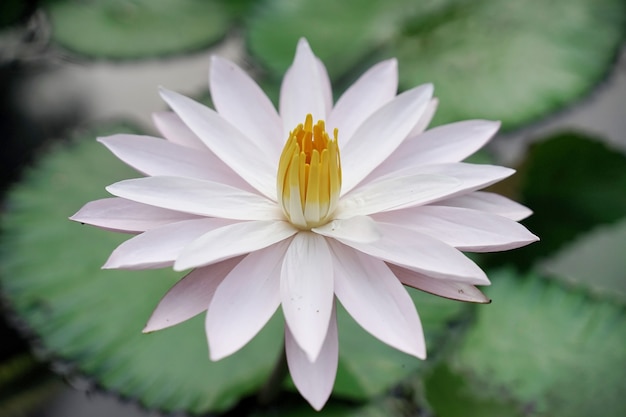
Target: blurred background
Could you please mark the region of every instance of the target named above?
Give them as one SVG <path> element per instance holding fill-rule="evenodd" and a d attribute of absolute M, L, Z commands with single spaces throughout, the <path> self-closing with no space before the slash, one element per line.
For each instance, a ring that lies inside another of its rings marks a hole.
<path fill-rule="evenodd" d="M 100 271 L 99 266 L 124 238 L 66 221 L 85 202 L 106 196 L 104 185 L 135 175 L 95 142 L 95 137 L 120 132 L 156 134 L 150 114 L 167 109 L 157 93 L 161 85 L 211 105 L 208 87 L 209 56 L 216 54 L 231 59 L 251 74 L 276 104 L 281 77 L 293 58 L 297 40 L 304 36 L 328 68 L 336 97 L 372 64 L 390 57 L 399 58 L 400 90 L 431 81 L 440 104 L 432 126 L 467 119 L 502 120 L 502 131 L 470 161 L 515 167 L 517 175 L 491 188 L 530 207 L 536 213 L 524 222 L 542 241 L 514 252 L 473 256 L 494 282 L 485 292 L 495 301 L 489 306 L 465 305 L 412 291 L 426 332 L 430 358 L 422 363 L 377 343 L 340 311 L 340 366 L 332 400 L 320 414 L 334 416 L 626 416 L 626 65 L 626 1 L 622 0 L 344 0 L 1 0 L 0 5 L 0 216 L 0 416 L 155 416 L 159 415 L 272 416 L 315 415 L 287 381 L 275 402 L 260 405 L 255 396 L 268 376 L 283 343 L 279 316 L 247 348 L 220 363 L 209 363 L 201 317 L 154 335 L 143 335 L 140 330 L 163 293 L 180 277 L 171 271 Z"/>

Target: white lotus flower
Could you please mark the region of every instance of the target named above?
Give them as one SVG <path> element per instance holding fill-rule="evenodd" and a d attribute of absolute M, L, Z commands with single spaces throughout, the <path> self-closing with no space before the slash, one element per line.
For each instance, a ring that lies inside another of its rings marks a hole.
<path fill-rule="evenodd" d="M 116 155 L 147 177 L 117 182 L 106 189 L 116 197 L 90 202 L 71 218 L 76 221 L 136 235 L 119 246 L 106 262 L 104 268 L 137 269 L 172 267 L 179 271 L 191 269 L 161 300 L 145 328 L 146 333 L 175 325 L 207 310 L 206 327 L 211 360 L 218 360 L 232 354 L 251 340 L 281 305 L 285 320 L 285 344 L 289 369 L 296 387 L 315 409 L 321 409 L 332 391 L 339 357 L 334 300 L 338 300 L 367 332 L 398 350 L 423 359 L 427 354 L 418 312 L 402 284 L 445 297 L 478 303 L 489 301 L 475 286 L 490 284 L 484 272 L 461 252 L 499 251 L 523 246 L 538 239 L 516 222 L 530 214 L 528 209 L 503 197 L 478 190 L 513 174 L 513 169 L 459 162 L 484 145 L 498 131 L 499 123 L 479 120 L 456 123 L 424 131 L 436 107 L 432 85 L 423 85 L 397 95 L 397 61 L 383 61 L 367 71 L 333 104 L 330 82 L 323 63 L 314 56 L 306 40 L 300 40 L 294 61 L 283 79 L 278 113 L 256 83 L 232 62 L 214 56 L 210 69 L 210 88 L 216 111 L 174 92 L 162 89 L 160 94 L 174 111 L 155 114 L 154 121 L 166 139 L 123 134 L 98 139 Z"/>

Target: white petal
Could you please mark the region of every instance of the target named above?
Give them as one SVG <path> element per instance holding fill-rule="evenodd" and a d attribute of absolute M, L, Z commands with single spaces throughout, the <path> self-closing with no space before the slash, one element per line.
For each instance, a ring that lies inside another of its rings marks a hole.
<path fill-rule="evenodd" d="M 277 166 L 276 161 L 278 156 L 247 137 L 217 113 L 209 108 L 191 99 L 174 92 L 161 88 L 161 96 L 189 127 L 204 143 L 211 151 L 235 172 L 256 189 L 271 199 L 276 200 L 276 190 L 275 179 Z"/>
<path fill-rule="evenodd" d="M 204 218 L 196 220 L 189 220 L 173 223 L 147 231 L 124 242 L 113 251 L 103 268 L 110 269 L 146 269 L 159 268 L 172 265 L 182 250 L 186 245 L 209 231 L 225 226 L 232 221 L 221 219 L 209 219 Z"/>
<path fill-rule="evenodd" d="M 70 219 L 74 221 L 99 227 L 104 229 L 122 232 L 142 232 L 147 230 L 174 222 L 193 219 L 199 217 L 189 214 L 160 208 L 138 203 L 128 200 L 120 198 L 109 198 L 92 201 L 86 204 L 74 215 Z"/>
<path fill-rule="evenodd" d="M 282 128 L 282 122 L 272 103 L 258 85 L 240 68 L 232 62 L 214 55 L 211 60 L 210 75 L 209 80 L 212 100 L 218 113 L 248 137 L 256 141 L 259 145 L 266 147 L 276 155 L 276 164 L 286 139 L 283 135 Z"/>
<path fill-rule="evenodd" d="M 440 205 L 465 208 L 483 211 L 503 216 L 515 221 L 523 220 L 531 215 L 532 211 L 526 207 L 503 196 L 488 192 L 477 191 L 475 192 L 456 197 L 451 198 L 440 201 L 434 204 Z"/>
<path fill-rule="evenodd" d="M 353 84 L 348 88 L 338 100 L 328 119 L 328 131 L 332 132 L 334 128 L 338 128 L 338 134 L 340 149 L 351 139 L 359 126 L 374 112 L 394 98 L 397 90 L 398 78 L 397 62 L 394 58 L 376 64 L 366 72 Z"/>
<path fill-rule="evenodd" d="M 461 195 L 486 187 L 512 175 L 515 171 L 509 168 L 491 165 L 463 163 L 445 163 L 432 165 L 419 165 L 397 170 L 380 177 L 372 175 L 351 193 L 345 196 L 346 200 L 354 199 L 354 196 L 366 196 L 370 193 L 367 189 L 372 188 L 374 193 L 381 192 L 381 184 L 391 184 L 395 181 L 403 181 L 403 178 L 408 180 L 412 177 L 418 178 L 420 176 L 429 177 L 448 177 L 450 181 L 456 181 L 456 187 L 449 187 L 442 189 L 440 195 L 435 198 L 420 198 L 409 204 L 399 205 L 395 208 L 404 208 L 420 204 L 427 204 Z"/>
<path fill-rule="evenodd" d="M 243 257 L 236 257 L 202 268 L 196 269 L 177 282 L 165 295 L 160 301 L 143 330 L 144 333 L 160 330 L 183 322 L 206 310 L 209 305 L 218 286 L 229 272 L 241 261 Z"/>
<path fill-rule="evenodd" d="M 320 82 L 324 99 L 326 118 L 329 115 L 333 107 L 333 97 L 331 81 L 326 68 L 323 62 L 318 58 L 316 58 L 318 68 L 318 72 L 320 77 Z"/>
<path fill-rule="evenodd" d="M 300 39 L 297 48 L 293 64 L 285 74 L 281 87 L 279 108 L 283 124 L 283 139 L 286 140 L 290 132 L 300 124 L 304 123 L 306 114 L 312 114 L 314 124 L 319 119 L 325 120 L 327 115 L 326 102 L 326 90 L 324 74 L 320 74 L 318 62 L 309 45 L 305 39 Z"/>
<path fill-rule="evenodd" d="M 427 165 L 445 163 L 458 162 L 466 158 L 485 145 L 498 130 L 501 123 L 481 120 L 471 120 L 440 126 L 427 131 L 420 135 L 408 139 L 401 144 L 391 156 L 372 173 L 372 177 L 382 176 L 388 173 L 419 165 Z"/>
<path fill-rule="evenodd" d="M 274 245 L 248 254 L 228 275 L 218 287 L 209 307 L 206 320 L 206 330 L 211 360 L 216 361 L 234 353 L 244 346 L 256 335 L 272 316 L 280 305 L 280 272 L 285 252 L 288 246 L 289 241 L 284 241 Z"/>
<path fill-rule="evenodd" d="M 376 227 L 376 223 L 370 218 L 366 216 L 357 216 L 344 219 L 336 219 L 322 226 L 312 229 L 312 231 L 321 235 L 333 238 L 338 238 L 365 243 L 374 241 L 380 238 L 380 234 Z"/>
<path fill-rule="evenodd" d="M 263 220 L 274 219 L 279 220 L 283 218 L 282 210 L 275 203 L 260 195 L 223 184 L 211 181 L 172 177 L 148 177 L 144 178 L 125 180 L 106 187 L 107 191 L 116 196 L 149 205 L 193 214 L 242 220 Z"/>
<path fill-rule="evenodd" d="M 424 234 L 409 229 L 379 222 L 378 227 L 382 235 L 382 239 L 369 243 L 361 243 L 338 239 L 343 243 L 365 253 L 390 263 L 399 265 L 433 277 L 480 285 L 488 285 L 489 281 L 484 272 L 472 261 L 456 249 Z"/>
<path fill-rule="evenodd" d="M 153 121 L 157 128 L 166 139 L 171 142 L 186 147 L 203 151 L 208 151 L 208 149 L 196 134 L 192 132 L 189 128 L 176 113 L 169 111 L 159 112 L 153 113 Z"/>
<path fill-rule="evenodd" d="M 425 110 L 433 91 L 433 86 L 429 84 L 412 89 L 401 94 L 375 112 L 361 124 L 354 134 L 354 139 L 349 141 L 342 150 L 342 166 L 344 166 L 342 184 L 342 195 L 352 189 L 381 163 L 399 146 L 419 120 Z"/>
<path fill-rule="evenodd" d="M 333 302 L 333 279 L 332 258 L 325 238 L 313 233 L 301 232 L 296 235 L 288 248 L 282 268 L 280 289 L 282 307 L 286 322 L 300 348 L 305 351 L 308 359 L 312 362 L 318 357 L 327 333 Z"/>
<path fill-rule="evenodd" d="M 411 131 L 407 137 L 407 138 L 411 138 L 418 135 L 422 133 L 426 130 L 433 118 L 436 112 L 439 102 L 438 98 L 433 97 L 428 104 L 426 109 L 419 121 Z"/>
<path fill-rule="evenodd" d="M 333 307 L 327 333 L 316 361 L 310 361 L 305 351 L 300 348 L 288 326 L 285 326 L 285 346 L 288 366 L 291 377 L 300 394 L 306 399 L 315 410 L 320 411 L 331 395 L 336 375 L 338 362 L 338 337 L 335 308 Z"/>
<path fill-rule="evenodd" d="M 523 226 L 516 222 L 501 216 L 475 210 L 455 207 L 433 206 L 424 206 L 384 213 L 379 213 L 372 216 L 376 221 L 402 226 L 430 236 L 462 251 L 483 252 L 507 250 L 517 248 L 538 240 L 536 236 L 531 233 Z"/>
<path fill-rule="evenodd" d="M 433 175 L 442 175 L 456 178 L 462 182 L 458 190 L 444 198 L 449 198 L 487 187 L 497 182 L 514 174 L 515 170 L 505 167 L 492 165 L 464 163 L 448 163 L 416 167 L 414 172 L 419 173 Z M 389 176 L 397 175 L 397 173 L 393 173 Z M 407 170 L 403 172 L 410 172 L 413 170 Z"/>
<path fill-rule="evenodd" d="M 400 174 L 393 177 L 388 176 L 378 180 L 365 184 L 342 198 L 338 204 L 335 214 L 337 218 L 346 218 L 351 216 L 366 215 L 383 211 L 392 210 L 428 203 L 447 196 L 458 190 L 462 183 L 459 179 L 441 175 L 432 175 L 418 174 L 404 176 Z"/>
<path fill-rule="evenodd" d="M 333 253 L 333 264 L 335 275 L 335 294 L 341 303 L 360 326 L 383 342 L 401 351 L 422 359 L 426 359 L 426 349 L 422 326 L 412 299 L 399 281 L 383 261 L 364 254 L 337 242 L 330 241 L 329 244 Z"/>
<path fill-rule="evenodd" d="M 404 286 L 405 285 L 442 297 L 460 301 L 479 303 L 491 303 L 490 299 L 474 286 L 466 283 L 440 279 L 427 276 L 392 264 L 387 265 Z"/>
<path fill-rule="evenodd" d="M 176 260 L 174 270 L 183 270 L 202 266 L 235 256 L 252 252 L 264 248 L 288 238 L 298 232 L 293 226 L 283 221 L 249 221 L 230 224 L 222 228 L 213 230 L 199 237 L 185 247 Z"/>
<path fill-rule="evenodd" d="M 226 184 L 245 189 L 251 187 L 220 160 L 207 149 L 201 151 L 181 146 L 161 139 L 145 136 L 122 134 L 97 139 L 121 160 L 140 172 L 150 176 L 175 176 L 209 180 Z"/>

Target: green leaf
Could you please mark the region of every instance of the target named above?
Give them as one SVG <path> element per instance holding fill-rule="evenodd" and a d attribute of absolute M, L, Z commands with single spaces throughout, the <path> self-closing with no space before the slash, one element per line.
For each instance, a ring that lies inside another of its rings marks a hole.
<path fill-rule="evenodd" d="M 440 104 L 434 123 L 440 124 L 463 119 L 480 118 L 501 120 L 506 130 L 542 117 L 584 95 L 608 72 L 618 51 L 626 26 L 626 4 L 621 0 L 560 0 L 549 2 L 538 0 L 513 1 L 493 0 L 433 0 L 416 2 L 407 0 L 350 0 L 339 2 L 332 0 L 266 0 L 250 21 L 248 40 L 252 53 L 274 72 L 282 74 L 292 60 L 297 39 L 306 36 L 319 57 L 324 61 L 333 79 L 351 79 L 375 60 L 395 56 L 399 61 L 401 87 L 406 88 L 433 81 Z"/>
<path fill-rule="evenodd" d="M 88 201 L 107 196 L 104 187 L 114 181 L 139 176 L 111 155 L 90 134 L 88 139 L 70 148 L 62 147 L 49 154 L 8 197 L 1 244 L 0 280 L 4 291 L 16 312 L 37 335 L 51 356 L 73 362 L 79 372 L 92 376 L 105 388 L 137 399 L 147 407 L 200 413 L 229 408 L 242 396 L 254 392 L 267 378 L 282 345 L 282 319 L 277 316 L 250 344 L 233 356 L 218 362 L 210 362 L 208 355 L 202 316 L 175 327 L 148 335 L 142 334 L 141 330 L 159 300 L 181 275 L 170 270 L 144 271 L 123 271 L 101 270 L 100 267 L 114 248 L 129 237 L 70 222 L 67 218 Z M 119 128 L 106 132 L 125 131 L 129 129 Z"/>
<path fill-rule="evenodd" d="M 554 282 L 532 275 L 522 279 L 506 271 L 491 275 L 493 284 L 488 294 L 494 301 L 489 307 L 479 309 L 476 323 L 468 332 L 462 344 L 451 359 L 452 370 L 468 378 L 474 393 L 480 392 L 484 398 L 511 398 L 517 402 L 526 415 L 546 415 L 564 417 L 600 415 L 604 417 L 617 417 L 626 415 L 626 403 L 624 399 L 626 356 L 624 345 L 626 338 L 626 315 L 623 308 L 612 303 L 593 300 L 581 292 L 568 292 Z"/>
<path fill-rule="evenodd" d="M 523 415 L 513 402 L 502 396 L 486 397 L 479 387 L 475 386 L 470 379 L 454 373 L 445 365 L 441 365 L 425 380 L 426 396 L 429 403 L 437 417 L 455 417 L 459 416 L 470 417 L 522 417 Z"/>
<path fill-rule="evenodd" d="M 626 258 L 623 253 L 626 246 L 626 218 L 611 226 L 602 226 L 581 237 L 539 265 L 538 269 L 547 275 L 571 285 L 583 288 L 597 296 L 618 301 L 625 305 L 626 301 Z"/>
<path fill-rule="evenodd" d="M 498 260 L 509 260 L 518 265 L 529 267 L 533 262 L 547 257 L 598 225 L 615 223 L 626 215 L 626 156 L 618 152 L 609 149 L 600 141 L 579 134 L 568 133 L 557 135 L 533 145 L 518 172 L 511 180 L 519 185 L 522 202 L 533 210 L 534 214 L 523 222 L 527 227 L 541 238 L 541 241 L 510 253 L 489 256 Z M 506 181 L 499 186 L 506 187 Z"/>
<path fill-rule="evenodd" d="M 233 356 L 217 362 L 209 362 L 202 315 L 175 327 L 146 335 L 140 332 L 159 300 L 181 275 L 170 270 L 127 271 L 99 269 L 112 250 L 129 236 L 70 222 L 67 218 L 88 201 L 106 197 L 105 186 L 120 180 L 139 176 L 95 141 L 96 133 L 86 133 L 85 139 L 70 146 L 59 146 L 47 155 L 8 196 L 0 243 L 0 282 L 7 298 L 18 315 L 37 336 L 51 357 L 71 362 L 79 372 L 94 378 L 104 388 L 139 400 L 145 407 L 166 410 L 183 410 L 193 413 L 224 410 L 234 405 L 241 397 L 253 394 L 265 382 L 281 349 L 283 320 L 278 312 L 265 329 L 248 345 Z M 413 371 L 424 366 L 424 362 L 386 346 L 361 329 L 343 309 L 339 307 L 340 363 L 334 396 L 362 400 L 385 391 Z M 411 290 L 425 329 L 430 353 L 436 353 L 454 325 L 464 319 L 467 305 Z M 130 130 L 126 127 L 116 127 L 97 133 L 104 135 Z"/>
<path fill-rule="evenodd" d="M 232 19 L 228 10 L 221 1 L 175 0 L 48 0 L 44 6 L 51 19 L 53 40 L 70 50 L 82 54 L 95 57 L 118 58 L 138 58 L 184 52 L 199 49 L 219 40 L 229 28 Z"/>

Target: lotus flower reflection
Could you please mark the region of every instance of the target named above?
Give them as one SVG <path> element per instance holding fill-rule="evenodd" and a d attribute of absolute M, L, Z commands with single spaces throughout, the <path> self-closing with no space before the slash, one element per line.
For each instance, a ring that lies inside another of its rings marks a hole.
<path fill-rule="evenodd" d="M 338 346 L 335 305 L 337 299 L 360 326 L 386 344 L 421 359 L 427 356 L 423 334 L 416 308 L 402 284 L 444 297 L 477 303 L 489 301 L 475 286 L 490 284 L 484 272 L 461 252 L 501 251 L 523 246 L 538 239 L 517 222 L 531 213 L 528 209 L 503 197 L 478 190 L 513 174 L 513 169 L 460 162 L 485 144 L 499 128 L 499 123 L 474 119 L 424 131 L 436 108 L 432 85 L 423 85 L 397 95 L 397 61 L 386 60 L 369 69 L 333 104 L 328 74 L 305 40 L 299 41 L 294 62 L 283 78 L 278 113 L 256 83 L 233 63 L 215 56 L 210 65 L 210 88 L 215 111 L 177 93 L 162 88 L 161 95 L 173 111 L 154 115 L 155 124 L 166 139 L 123 134 L 98 139 L 114 154 L 146 177 L 121 181 L 106 188 L 114 197 L 88 203 L 71 219 L 103 228 L 137 234 L 114 250 L 104 267 L 122 269 L 172 268 L 191 271 L 160 300 L 144 331 L 149 332 L 176 325 L 206 310 L 206 332 L 212 361 L 233 354 L 251 340 L 281 305 L 285 321 L 285 346 L 288 365 L 295 386 L 316 410 L 322 408 L 332 391 L 338 362 Z"/>

